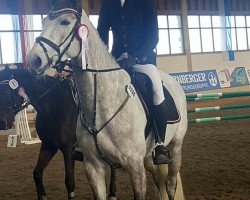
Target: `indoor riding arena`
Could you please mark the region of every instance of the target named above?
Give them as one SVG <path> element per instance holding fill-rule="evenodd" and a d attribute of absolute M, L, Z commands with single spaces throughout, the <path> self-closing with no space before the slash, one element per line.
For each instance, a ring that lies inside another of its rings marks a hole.
<path fill-rule="evenodd" d="M 157 12 L 159 41 L 155 49 L 157 56 L 157 68 L 163 72 L 161 76 L 172 76 L 171 81 L 179 85 L 185 93 L 188 125 L 181 149 L 182 156 L 176 193 L 174 200 L 250 200 L 250 40 L 250 0 L 151 0 L 155 3 Z M 28 66 L 26 56 L 31 51 L 36 39 L 45 28 L 42 24 L 46 22 L 47 14 L 51 12 L 53 3 L 61 4 L 65 0 L 0 0 L 0 133 L 0 200 L 62 200 L 66 199 L 79 200 L 90 200 L 95 199 L 85 169 L 86 163 L 72 158 L 71 151 L 75 149 L 76 137 L 75 132 L 79 107 L 78 100 L 79 94 L 75 94 L 74 83 L 66 88 L 55 85 L 49 89 L 39 86 L 45 79 L 35 79 L 31 69 L 26 75 Z M 147 186 L 145 198 L 136 197 L 128 172 L 122 167 L 118 166 L 116 173 L 116 195 L 118 200 L 154 200 L 158 199 L 157 190 L 150 172 L 146 171 Z M 94 27 L 97 29 L 101 0 L 79 0 L 80 8 L 85 11 Z M 98 138 L 102 131 L 97 136 L 97 142 L 90 141 L 97 149 L 94 154 L 98 154 L 99 158 L 105 160 L 107 196 L 109 192 L 109 185 L 111 181 L 111 171 L 102 153 L 102 145 L 98 146 Z M 61 74 L 52 69 L 45 72 L 52 78 Z M 109 49 L 112 49 L 113 36 L 110 31 Z M 63 120 L 70 112 L 70 121 L 64 124 Z M 54 107 L 53 112 L 46 114 L 50 104 Z M 67 168 L 67 163 L 76 163 L 74 168 Z M 53 97 L 40 104 L 51 92 Z M 71 109 L 67 111 L 58 105 L 65 105 Z M 75 179 L 75 188 L 70 186 L 72 179 Z M 25 80 L 20 79 L 19 73 L 25 74 Z M 63 101 L 67 94 L 69 87 L 69 100 Z M 124 7 L 132 0 L 125 0 Z M 78 0 L 69 0 L 72 4 L 78 2 Z M 66 76 L 71 71 L 67 67 Z M 57 117 L 61 116 L 62 120 L 56 121 Z M 47 43 L 42 47 L 50 48 Z M 123 122 L 129 121 L 130 115 Z M 90 50 L 86 48 L 86 56 Z M 69 102 L 73 102 L 72 110 Z M 65 179 L 65 171 L 69 172 Z M 87 26 L 82 21 L 80 25 Z M 119 97 L 113 95 L 113 100 Z M 180 120 L 186 120 L 185 115 Z M 167 196 L 161 200 L 168 200 Z M 44 187 L 46 194 L 42 193 Z M 34 78 L 35 82 L 29 83 Z"/>

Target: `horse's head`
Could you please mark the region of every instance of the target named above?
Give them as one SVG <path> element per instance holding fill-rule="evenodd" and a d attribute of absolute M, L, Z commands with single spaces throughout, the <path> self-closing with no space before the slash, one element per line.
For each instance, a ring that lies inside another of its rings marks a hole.
<path fill-rule="evenodd" d="M 13 125 L 16 112 L 17 108 L 21 107 L 23 100 L 23 98 L 18 95 L 18 90 L 20 89 L 17 82 L 14 78 L 13 80 L 13 74 L 12 76 L 11 71 L 8 67 L 4 67 L 6 68 L 0 72 L 0 123 L 0 130 L 5 130 L 10 129 Z"/>
<path fill-rule="evenodd" d="M 78 0 L 51 0 L 52 9 L 48 16 L 42 21 L 43 29 L 39 37 L 37 38 L 35 43 L 33 47 L 26 57 L 27 64 L 29 69 L 33 72 L 37 74 L 42 74 L 51 66 L 60 66 L 63 62 L 69 58 L 73 58 L 79 55 L 81 48 L 78 38 L 76 37 L 78 26 L 80 23 L 81 17 Z"/>
<path fill-rule="evenodd" d="M 102 42 L 96 29 L 94 28 L 84 10 L 79 9 L 79 0 L 52 0 L 52 10 L 43 21 L 43 29 L 39 38 L 37 38 L 35 43 L 31 50 L 26 57 L 26 61 L 28 68 L 32 73 L 37 75 L 46 73 L 44 72 L 51 67 L 61 70 L 65 65 L 65 61 L 68 59 L 74 59 L 74 65 L 78 66 L 85 65 L 91 66 L 92 69 L 111 68 L 118 67 L 118 65 L 111 55 L 110 55 L 106 45 Z M 87 59 L 83 59 L 83 54 L 84 56 Z M 85 60 L 88 64 L 84 63 Z M 89 49 L 86 52 L 85 49 Z"/>

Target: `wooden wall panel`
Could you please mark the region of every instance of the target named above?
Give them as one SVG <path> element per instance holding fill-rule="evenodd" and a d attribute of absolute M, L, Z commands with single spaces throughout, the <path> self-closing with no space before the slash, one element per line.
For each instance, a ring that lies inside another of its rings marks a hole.
<path fill-rule="evenodd" d="M 50 1 L 48 0 L 39 1 L 37 0 L 32 0 L 32 9 L 34 14 L 48 14 L 50 10 Z"/>
<path fill-rule="evenodd" d="M 250 15 L 250 1 L 248 0 L 230 0 L 231 8 L 231 14 L 236 15 Z"/>
<path fill-rule="evenodd" d="M 99 13 L 100 5 L 100 0 L 88 0 L 89 2 L 89 13 L 92 14 L 98 14 Z"/>
<path fill-rule="evenodd" d="M 181 0 L 155 0 L 156 6 L 158 10 L 158 11 L 162 12 L 175 13 L 180 13 L 182 8 L 181 4 Z M 100 0 L 89 0 L 90 14 L 98 14 L 100 6 Z"/>
<path fill-rule="evenodd" d="M 218 0 L 187 0 L 187 6 L 188 14 L 199 14 L 203 15 L 219 13 L 219 7 Z"/>
<path fill-rule="evenodd" d="M 14 14 L 18 14 L 17 1 L 18 0 L 0 0 L 0 13 L 3 14 L 10 14 L 10 13 Z"/>
<path fill-rule="evenodd" d="M 163 13 L 164 14 L 180 14 L 182 9 L 182 0 L 156 0 L 156 6 L 159 14 Z"/>
<path fill-rule="evenodd" d="M 187 6 L 188 14 L 205 14 L 203 15 L 210 14 L 219 14 L 219 6 L 218 0 L 187 0 Z M 162 13 L 167 14 L 182 14 L 182 0 L 155 0 L 159 15 Z M 242 14 L 250 15 L 250 0 L 226 0 L 229 2 L 231 9 L 231 14 L 239 15 Z M 21 0 L 0 0 L 0 14 L 16 14 L 20 12 L 16 2 Z M 49 12 L 50 8 L 49 0 L 29 0 L 32 1 L 32 5 L 33 9 L 32 13 L 26 13 L 29 14 L 46 14 Z M 88 0 L 89 6 L 89 14 L 98 14 L 100 6 L 100 0 Z M 29 2 L 27 0 L 23 0 L 25 2 Z"/>

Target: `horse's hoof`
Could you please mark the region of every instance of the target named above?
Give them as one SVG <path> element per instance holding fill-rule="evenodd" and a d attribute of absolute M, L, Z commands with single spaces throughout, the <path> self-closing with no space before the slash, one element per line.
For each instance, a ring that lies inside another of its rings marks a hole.
<path fill-rule="evenodd" d="M 117 200 L 117 198 L 115 197 L 110 197 L 107 199 L 112 200 Z"/>
<path fill-rule="evenodd" d="M 47 200 L 47 197 L 45 196 L 40 196 L 39 195 L 38 200 Z"/>
<path fill-rule="evenodd" d="M 72 193 L 68 193 L 68 198 L 69 200 L 75 198 L 73 197 L 77 197 L 76 196 L 75 192 L 70 192 Z"/>

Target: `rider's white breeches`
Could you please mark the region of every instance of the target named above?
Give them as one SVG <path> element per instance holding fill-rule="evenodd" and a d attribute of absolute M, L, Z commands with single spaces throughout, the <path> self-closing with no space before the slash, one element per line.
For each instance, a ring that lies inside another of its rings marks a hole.
<path fill-rule="evenodd" d="M 155 65 L 151 64 L 142 65 L 136 64 L 134 67 L 135 71 L 140 72 L 145 74 L 150 78 L 152 82 L 153 96 L 153 101 L 154 105 L 158 105 L 163 102 L 163 101 L 165 98 L 164 96 L 162 82 L 159 71 L 158 70 Z"/>

